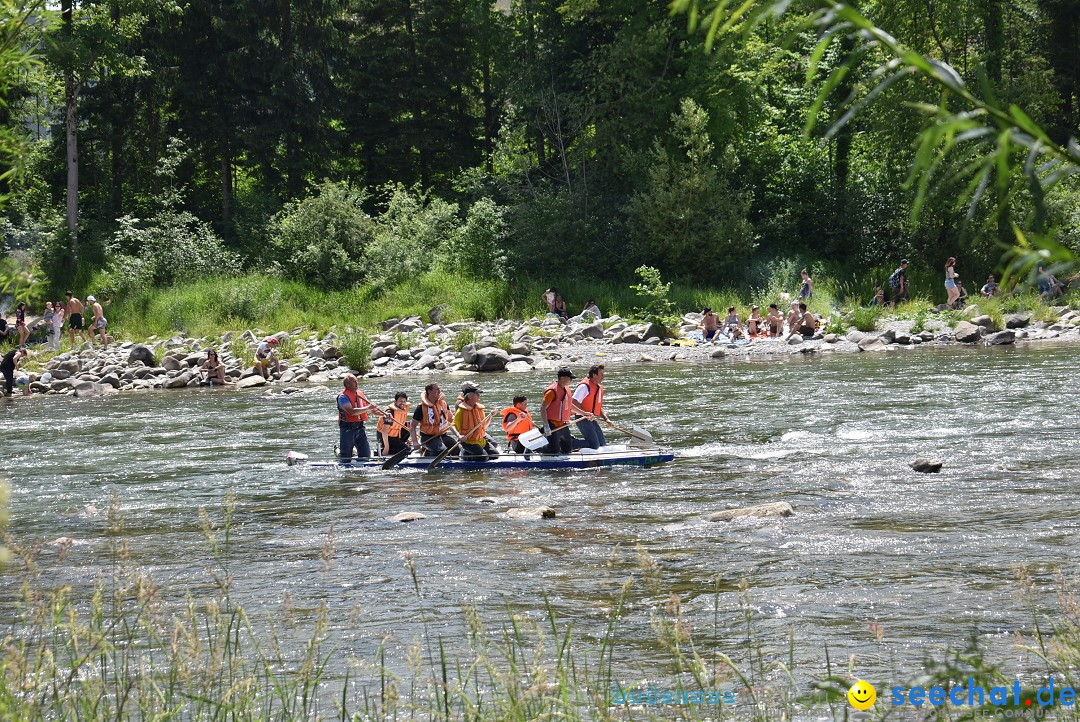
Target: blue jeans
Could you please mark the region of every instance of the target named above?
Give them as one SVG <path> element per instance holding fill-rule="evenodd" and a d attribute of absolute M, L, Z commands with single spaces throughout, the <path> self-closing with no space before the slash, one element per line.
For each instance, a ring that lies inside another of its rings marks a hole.
<path fill-rule="evenodd" d="M 344 463 L 348 463 L 352 460 L 354 448 L 356 452 L 355 456 L 361 460 L 371 457 L 370 447 L 363 422 L 351 422 L 349 423 L 339 424 L 339 460 Z"/>
<path fill-rule="evenodd" d="M 583 447 L 588 448 L 597 449 L 606 445 L 606 439 L 599 422 L 586 419 L 578 422 L 577 426 L 585 440 Z"/>

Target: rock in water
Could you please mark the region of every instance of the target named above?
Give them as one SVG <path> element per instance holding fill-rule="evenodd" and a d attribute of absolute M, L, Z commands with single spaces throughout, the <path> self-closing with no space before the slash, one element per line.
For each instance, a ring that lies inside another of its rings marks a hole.
<path fill-rule="evenodd" d="M 393 521 L 405 523 L 428 518 L 424 514 L 417 512 L 401 512 L 393 517 Z"/>
<path fill-rule="evenodd" d="M 711 513 L 704 516 L 705 520 L 711 522 L 727 522 L 739 518 L 781 518 L 791 516 L 794 508 L 787 502 L 774 502 L 740 509 L 730 509 Z"/>
<path fill-rule="evenodd" d="M 506 517 L 510 519 L 527 520 L 536 520 L 546 518 L 555 518 L 556 514 L 554 509 L 547 506 L 539 507 L 511 508 L 506 511 Z"/>
<path fill-rule="evenodd" d="M 934 459 L 928 459 L 923 457 L 919 457 L 908 464 L 912 469 L 921 473 L 938 473 L 942 468 L 944 462 Z"/>

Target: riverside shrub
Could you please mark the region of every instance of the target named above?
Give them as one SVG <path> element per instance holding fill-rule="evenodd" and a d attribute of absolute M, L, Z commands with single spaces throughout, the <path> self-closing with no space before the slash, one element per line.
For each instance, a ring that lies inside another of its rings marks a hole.
<path fill-rule="evenodd" d="M 343 357 L 350 368 L 361 373 L 367 372 L 371 367 L 371 359 L 372 345 L 368 336 L 360 331 L 343 336 L 340 349 Z"/>
<path fill-rule="evenodd" d="M 324 182 L 314 195 L 297 202 L 290 203 L 270 222 L 273 229 L 272 243 L 275 259 L 287 277 L 333 288 L 340 288 L 355 284 L 362 276 L 362 257 L 374 239 L 375 223 L 361 207 L 367 198 L 366 192 L 352 188 L 346 183 Z"/>

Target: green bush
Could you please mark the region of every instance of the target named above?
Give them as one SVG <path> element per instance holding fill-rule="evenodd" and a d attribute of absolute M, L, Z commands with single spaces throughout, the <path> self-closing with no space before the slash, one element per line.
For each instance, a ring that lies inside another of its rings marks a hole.
<path fill-rule="evenodd" d="M 671 289 L 671 282 L 663 283 L 659 270 L 649 266 L 642 266 L 635 270 L 641 282 L 630 286 L 644 303 L 643 307 L 635 309 L 635 314 L 640 318 L 654 322 L 666 327 L 672 326 L 678 322 L 679 318 L 675 310 L 675 306 L 668 296 Z"/>
<path fill-rule="evenodd" d="M 340 348 L 343 358 L 350 368 L 360 373 L 364 373 L 370 370 L 372 345 L 368 336 L 360 331 L 345 335 L 342 339 Z"/>
<path fill-rule="evenodd" d="M 469 209 L 464 225 L 446 241 L 443 251 L 443 263 L 448 270 L 477 278 L 507 279 L 507 257 L 503 248 L 507 231 L 503 209 L 487 198 L 481 198 Z"/>
<path fill-rule="evenodd" d="M 423 193 L 412 193 L 399 184 L 387 187 L 390 194 L 386 209 L 376 220 L 374 238 L 363 263 L 366 280 L 376 291 L 381 292 L 408 279 L 413 279 L 432 269 L 442 254 L 443 243 L 458 231 L 457 207 L 439 199 L 433 199 Z"/>
<path fill-rule="evenodd" d="M 509 353 L 513 342 L 512 333 L 505 331 L 498 334 L 496 338 L 495 346 Z"/>
<path fill-rule="evenodd" d="M 465 346 L 476 343 L 479 337 L 475 330 L 470 326 L 463 329 L 455 335 L 450 344 L 453 349 L 460 352 Z"/>
<path fill-rule="evenodd" d="M 850 323 L 860 331 L 865 332 L 876 330 L 878 318 L 883 314 L 879 307 L 868 307 L 864 308 L 856 308 L 850 314 Z"/>
<path fill-rule="evenodd" d="M 355 284 L 360 279 L 363 255 L 374 240 L 374 222 L 361 207 L 368 197 L 364 191 L 354 189 L 345 183 L 324 182 L 319 188 L 317 193 L 301 201 L 290 203 L 270 222 L 274 232 L 271 240 L 276 260 L 287 276 L 310 283 L 339 288 Z"/>
<path fill-rule="evenodd" d="M 97 286 L 89 290 L 107 298 L 128 295 L 139 290 L 212 276 L 230 276 L 238 272 L 240 265 L 237 255 L 226 249 L 209 224 L 201 221 L 190 213 L 166 208 L 146 221 L 126 215 L 117 221 L 118 227 L 106 244 L 107 268 L 96 280 Z"/>

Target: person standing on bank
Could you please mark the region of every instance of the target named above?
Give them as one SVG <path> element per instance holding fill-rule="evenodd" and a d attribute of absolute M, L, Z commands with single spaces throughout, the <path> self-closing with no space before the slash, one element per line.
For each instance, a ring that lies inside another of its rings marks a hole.
<path fill-rule="evenodd" d="M 89 342 L 84 326 L 83 314 L 85 309 L 84 305 L 80 299 L 74 297 L 73 291 L 70 290 L 65 293 L 66 299 L 66 309 L 69 320 L 69 331 L 71 344 L 74 348 L 75 342 L 76 331 Z"/>
<path fill-rule="evenodd" d="M 455 410 L 453 423 L 458 436 L 462 439 L 460 456 L 462 460 L 483 461 L 498 458 L 499 454 L 497 448 L 487 437 L 487 427 L 490 420 L 485 412 L 485 408 L 479 401 L 480 389 L 471 383 L 465 383 L 462 388 L 462 397 Z"/>
<path fill-rule="evenodd" d="M 540 415 L 544 425 L 543 432 L 549 438 L 545 453 L 560 454 L 570 454 L 573 450 L 573 439 L 568 425 L 573 411 L 591 419 L 592 415 L 581 409 L 573 399 L 569 389 L 573 374 L 568 368 L 561 368 L 557 373 L 557 378 L 545 391 L 540 409 Z"/>
<path fill-rule="evenodd" d="M 99 333 L 101 338 L 103 350 L 107 350 L 108 344 L 108 337 L 106 332 L 107 320 L 103 315 L 103 310 L 101 305 L 93 295 L 87 296 L 87 302 L 91 303 L 92 320 L 90 330 L 91 346 L 95 333 Z"/>
<path fill-rule="evenodd" d="M 908 289 L 906 275 L 906 270 L 909 264 L 908 259 L 902 259 L 899 266 L 890 276 L 888 280 L 892 291 L 892 303 L 894 307 L 907 299 Z"/>
<path fill-rule="evenodd" d="M 952 308 L 960 296 L 960 291 L 956 282 L 958 275 L 955 270 L 956 258 L 951 256 L 945 263 L 945 287 L 947 291 L 947 305 Z"/>
<path fill-rule="evenodd" d="M 371 456 L 369 441 L 366 436 L 364 425 L 370 411 L 379 412 L 378 408 L 369 402 L 363 392 L 359 390 L 357 376 L 348 373 L 344 379 L 344 388 L 337 398 L 339 430 L 339 460 L 343 463 L 350 463 L 354 455 L 359 459 L 365 459 Z"/>
<path fill-rule="evenodd" d="M 0 371 L 3 375 L 4 379 L 3 395 L 8 396 L 13 395 L 15 377 L 15 373 L 22 359 L 28 355 L 28 351 L 24 348 L 20 347 L 6 353 L 0 361 Z"/>
<path fill-rule="evenodd" d="M 606 445 L 606 438 L 596 418 L 602 419 L 611 424 L 603 410 L 603 399 L 605 390 L 602 384 L 605 373 L 605 367 L 603 363 L 590 367 L 587 376 L 577 387 L 573 395 L 573 400 L 579 408 L 592 417 L 581 421 L 577 424 L 585 440 L 584 448 L 598 449 Z"/>
<path fill-rule="evenodd" d="M 408 427 L 409 407 L 407 393 L 400 391 L 395 394 L 394 402 L 378 419 L 376 431 L 381 443 L 381 453 L 385 456 L 392 456 L 409 445 L 409 432 Z"/>
<path fill-rule="evenodd" d="M 415 409 L 410 427 L 410 432 L 413 448 L 422 447 L 424 456 L 437 456 L 443 451 L 453 445 L 453 441 L 449 434 L 452 427 L 453 417 L 438 383 L 431 383 L 426 386 L 420 398 L 420 403 Z M 419 441 L 416 439 L 419 431 Z"/>

